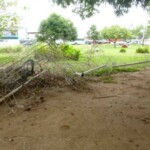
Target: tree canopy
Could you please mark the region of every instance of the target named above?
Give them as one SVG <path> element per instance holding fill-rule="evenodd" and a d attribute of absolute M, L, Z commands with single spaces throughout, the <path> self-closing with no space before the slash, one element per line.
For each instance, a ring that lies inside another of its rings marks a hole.
<path fill-rule="evenodd" d="M 145 28 L 141 25 L 140 25 L 136 27 L 131 29 L 132 38 L 141 38 L 142 36 L 142 32 L 141 31 Z"/>
<path fill-rule="evenodd" d="M 105 27 L 101 32 L 102 36 L 106 39 L 113 40 L 114 44 L 118 39 L 124 39 L 125 40 L 131 36 L 131 34 L 129 30 L 128 29 L 115 25 L 117 26 Z"/>
<path fill-rule="evenodd" d="M 93 39 L 91 40 L 95 40 L 99 39 L 99 31 L 98 33 L 97 29 L 95 25 L 92 25 L 87 33 L 88 38 Z"/>
<path fill-rule="evenodd" d="M 113 6 L 115 10 L 115 13 L 118 15 L 122 15 L 124 13 L 128 12 L 128 9 L 133 5 L 140 5 L 144 8 L 145 8 L 149 5 L 150 1 L 150 0 L 51 0 L 55 3 L 64 7 L 66 7 L 72 4 L 74 5 L 74 9 L 73 11 L 79 14 L 82 18 L 86 17 L 90 17 L 91 16 L 95 13 L 98 12 L 98 6 L 99 6 L 103 3 L 107 3 Z"/>
<path fill-rule="evenodd" d="M 39 27 L 39 31 L 40 35 L 39 33 L 38 38 L 39 41 L 43 41 L 48 42 L 52 40 L 54 41 L 58 39 L 69 40 L 75 40 L 77 37 L 77 31 L 72 22 L 71 21 L 66 19 L 61 16 L 54 13 L 50 15 L 47 19 L 42 21 Z"/>
<path fill-rule="evenodd" d="M 14 31 L 19 19 L 16 13 L 13 8 L 14 8 L 14 7 L 16 4 L 15 0 L 14 1 L 12 0 L 0 0 L 0 37 L 5 29 L 6 29 Z"/>
<path fill-rule="evenodd" d="M 150 36 L 150 22 L 147 22 L 149 23 L 145 26 L 141 25 L 135 27 L 131 29 L 130 28 L 131 36 L 132 38 L 136 38 L 140 39 L 143 38 L 143 34 L 144 36 L 144 38 L 149 38 Z"/>

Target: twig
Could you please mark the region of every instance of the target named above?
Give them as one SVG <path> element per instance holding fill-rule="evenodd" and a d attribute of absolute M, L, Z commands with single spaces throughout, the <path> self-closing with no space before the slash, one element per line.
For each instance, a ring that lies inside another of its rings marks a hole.
<path fill-rule="evenodd" d="M 105 96 L 93 97 L 94 99 L 105 98 L 113 97 L 117 97 L 117 95 L 107 95 L 109 96 Z"/>

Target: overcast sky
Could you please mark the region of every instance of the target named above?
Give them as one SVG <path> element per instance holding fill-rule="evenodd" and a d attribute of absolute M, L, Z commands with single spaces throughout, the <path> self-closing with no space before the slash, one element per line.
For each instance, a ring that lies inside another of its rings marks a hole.
<path fill-rule="evenodd" d="M 117 25 L 128 27 L 134 27 L 138 25 L 146 25 L 147 22 L 149 17 L 146 11 L 139 7 L 132 7 L 128 13 L 123 16 L 119 17 L 116 17 L 115 15 L 112 7 L 108 5 L 102 5 L 99 7 L 100 13 L 95 15 L 90 18 L 83 20 L 76 14 L 72 13 L 71 8 L 64 9 L 55 5 L 52 5 L 52 3 L 50 3 L 50 0 L 18 0 L 18 11 L 22 17 L 21 26 L 26 27 L 28 31 L 37 31 L 39 25 L 42 20 L 47 18 L 50 14 L 55 12 L 56 13 L 61 15 L 66 18 L 71 20 L 77 28 L 79 37 L 84 37 L 86 34 L 91 25 L 95 24 L 96 25 L 98 30 L 100 30 L 106 26 Z M 25 5 L 28 9 L 26 11 L 22 11 L 22 9 Z"/>

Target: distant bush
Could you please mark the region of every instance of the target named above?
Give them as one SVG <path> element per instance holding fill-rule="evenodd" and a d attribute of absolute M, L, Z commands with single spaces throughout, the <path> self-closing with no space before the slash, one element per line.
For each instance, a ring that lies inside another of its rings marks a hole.
<path fill-rule="evenodd" d="M 144 54 L 145 53 L 149 53 L 149 48 L 150 47 L 147 46 L 143 47 Z"/>
<path fill-rule="evenodd" d="M 127 50 L 123 48 L 121 49 L 120 50 L 121 53 L 125 53 L 126 51 Z"/>
<path fill-rule="evenodd" d="M 4 46 L 0 47 L 0 53 L 14 53 L 21 52 L 23 50 L 23 46 L 22 45 L 18 45 L 16 46 Z"/>
<path fill-rule="evenodd" d="M 128 48 L 128 45 L 124 44 L 123 43 L 122 48 Z"/>
<path fill-rule="evenodd" d="M 68 59 L 78 60 L 80 55 L 80 51 L 74 47 L 70 45 L 62 44 L 58 47 L 60 48 L 62 52 L 64 57 Z"/>
<path fill-rule="evenodd" d="M 149 48 L 147 47 L 142 47 L 144 48 L 140 47 L 136 49 L 136 53 L 149 53 Z"/>
<path fill-rule="evenodd" d="M 64 44 L 51 46 L 46 45 L 42 44 L 39 44 L 38 47 L 35 52 L 35 58 L 40 59 L 41 59 L 45 58 L 50 60 L 52 59 L 56 59 L 60 60 L 65 58 L 67 59 L 78 60 L 80 55 L 80 51 L 75 48 L 72 46 Z"/>

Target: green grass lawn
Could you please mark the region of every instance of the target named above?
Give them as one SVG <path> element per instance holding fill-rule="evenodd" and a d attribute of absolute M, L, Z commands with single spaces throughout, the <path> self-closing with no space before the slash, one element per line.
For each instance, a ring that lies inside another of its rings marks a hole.
<path fill-rule="evenodd" d="M 32 52 L 30 48 L 31 47 L 27 48 L 26 48 L 21 45 L 17 45 L 19 46 L 12 46 L 0 47 L 0 66 L 2 66 L 6 64 L 7 65 L 9 63 L 13 63 L 19 60 L 22 60 L 24 57 L 30 55 L 28 54 Z"/>
<path fill-rule="evenodd" d="M 81 51 L 81 55 L 78 61 L 68 60 L 67 60 L 67 64 L 71 64 L 68 66 L 72 66 L 68 69 L 72 70 L 71 69 L 78 72 L 87 70 L 92 68 L 96 66 L 99 66 L 105 64 L 109 66 L 109 65 L 114 64 L 124 64 L 141 61 L 150 60 L 150 53 L 144 54 L 140 54 L 136 53 L 136 49 L 141 46 L 139 45 L 131 45 L 127 48 L 125 53 L 122 53 L 120 52 L 121 46 L 116 46 L 118 47 L 114 48 L 113 44 L 101 44 L 97 45 L 97 52 L 92 53 L 92 56 L 91 53 L 91 45 L 74 45 L 74 47 L 75 47 Z M 31 50 L 29 47 L 27 50 L 27 48 L 22 51 L 13 52 L 9 53 L 7 52 L 5 53 L 4 51 L 0 53 L 0 64 L 4 64 L 9 62 L 13 62 L 15 60 L 21 59 L 22 57 L 27 56 L 27 52 L 32 52 L 33 48 L 31 46 Z M 146 66 L 144 65 L 137 65 L 140 67 Z M 66 62 L 58 61 L 61 63 L 66 63 Z"/>
<path fill-rule="evenodd" d="M 90 61 L 90 65 L 86 62 L 88 62 L 89 54 L 90 49 L 91 51 L 91 45 L 75 45 L 75 47 L 81 51 L 81 55 L 79 61 L 77 62 L 71 62 L 74 68 L 74 70 L 77 70 L 84 71 L 96 66 L 99 66 L 105 64 L 109 66 L 109 65 L 114 64 L 125 64 L 130 63 L 143 61 L 150 60 L 150 53 L 144 54 L 142 54 L 136 53 L 136 49 L 139 47 L 141 47 L 141 45 L 131 45 L 127 48 L 125 53 L 122 53 L 120 52 L 121 46 L 116 46 L 118 47 L 114 48 L 113 44 L 101 44 L 97 46 L 98 52 L 93 53 L 91 56 Z M 130 67 L 130 70 L 137 70 L 134 68 L 139 68 L 147 66 L 147 64 L 141 64 L 143 65 L 138 65 Z"/>
<path fill-rule="evenodd" d="M 118 64 L 123 63 L 128 63 L 141 61 L 150 60 L 150 54 L 140 54 L 136 53 L 136 49 L 141 46 L 137 45 L 131 45 L 127 48 L 125 53 L 122 53 L 120 52 L 121 46 L 117 46 L 115 49 L 113 46 L 113 44 L 104 44 L 102 45 L 98 45 L 98 52 L 95 52 L 91 57 L 91 61 L 96 64 L 101 64 L 109 62 L 107 61 Z M 82 54 L 80 58 L 81 63 L 82 62 L 86 61 L 89 55 L 88 52 L 90 50 L 91 46 L 89 45 L 81 45 L 83 46 L 77 45 L 79 46 L 74 46 L 80 49 L 80 50 Z"/>
<path fill-rule="evenodd" d="M 0 54 L 0 64 L 4 64 L 14 61 L 16 58 L 17 57 L 13 54 L 1 53 Z"/>

